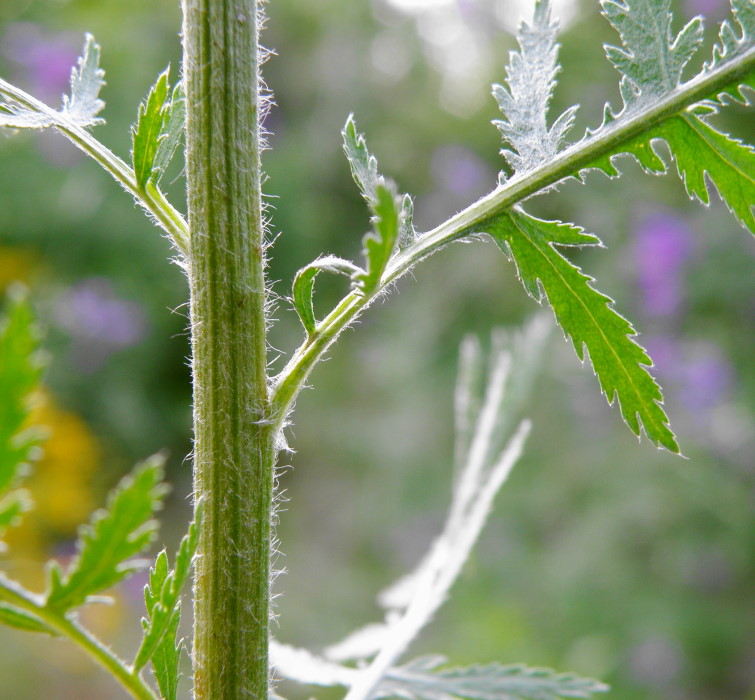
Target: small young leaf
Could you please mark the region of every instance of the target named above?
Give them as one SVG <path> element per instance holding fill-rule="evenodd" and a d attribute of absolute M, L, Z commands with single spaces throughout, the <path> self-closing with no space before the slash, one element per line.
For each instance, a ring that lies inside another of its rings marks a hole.
<path fill-rule="evenodd" d="M 64 612 L 87 602 L 93 596 L 112 586 L 143 567 L 145 562 L 130 558 L 141 553 L 152 542 L 158 525 L 152 519 L 168 489 L 161 483 L 164 461 L 163 456 L 155 455 L 137 466 L 131 475 L 124 477 L 108 499 L 107 508 L 95 513 L 87 526 L 81 528 L 77 545 L 79 553 L 64 574 L 60 566 L 55 562 L 49 569 L 46 605 L 60 612 Z"/>
<path fill-rule="evenodd" d="M 51 628 L 42 620 L 32 614 L 8 604 L 4 603 L 0 603 L 0 623 L 19 629 L 26 631 L 44 633 L 53 636 L 58 636 L 57 632 Z"/>
<path fill-rule="evenodd" d="M 376 198 L 371 207 L 374 214 L 373 218 L 374 232 L 366 234 L 363 239 L 363 251 L 366 261 L 366 271 L 358 271 L 354 276 L 356 287 L 360 292 L 368 296 L 376 290 L 389 259 L 396 247 L 401 226 L 401 205 L 393 187 L 384 182 L 377 185 L 375 194 Z"/>
<path fill-rule="evenodd" d="M 586 348 L 604 394 L 611 404 L 618 397 L 623 418 L 633 432 L 639 436 L 641 427 L 652 441 L 677 454 L 679 449 L 661 405 L 662 395 L 659 387 L 647 370 L 653 364 L 645 351 L 630 337 L 636 334 L 631 324 L 614 310 L 610 299 L 593 288 L 588 277 L 556 250 L 554 246 L 596 245 L 600 240 L 575 226 L 555 221 L 544 221 L 530 216 L 520 209 L 515 209 L 492 220 L 482 227 L 495 241 L 507 256 L 515 262 L 521 281 L 529 295 L 539 302 L 547 298 L 564 333 L 570 337 L 580 360 L 584 360 Z"/>
<path fill-rule="evenodd" d="M 177 148 L 180 143 L 184 133 L 186 114 L 186 104 L 182 81 L 179 81 L 174 87 L 167 110 L 167 116 L 165 120 L 155 156 L 153 166 L 154 180 L 158 182 L 167 169 Z"/>
<path fill-rule="evenodd" d="M 132 128 L 132 161 L 135 175 L 140 188 L 144 188 L 149 180 L 154 179 L 155 175 L 154 170 L 155 161 L 161 139 L 164 135 L 164 128 L 169 119 L 170 104 L 168 100 L 168 85 L 169 69 L 166 69 L 158 78 L 156 82 L 152 87 L 145 101 L 139 105 L 137 122 Z"/>
<path fill-rule="evenodd" d="M 333 256 L 327 256 L 317 259 L 297 272 L 293 285 L 293 300 L 294 306 L 309 337 L 315 332 L 317 320 L 315 316 L 313 302 L 314 282 L 320 271 L 324 271 L 346 275 L 350 277 L 365 272 L 349 261 Z"/>
<path fill-rule="evenodd" d="M 378 190 L 379 186 L 394 188 L 383 176 L 379 174 L 376 158 L 369 153 L 364 136 L 357 132 L 353 115 L 350 115 L 342 132 L 344 144 L 344 150 L 350 165 L 352 176 L 370 207 L 373 209 L 378 200 Z M 402 248 L 412 243 L 417 235 L 413 225 L 413 201 L 409 195 L 405 194 L 402 199 L 400 223 L 398 237 L 398 247 Z"/>
<path fill-rule="evenodd" d="M 373 203 L 377 197 L 377 186 L 384 183 L 384 178 L 378 173 L 377 164 L 377 159 L 369 153 L 364 136 L 357 132 L 353 115 L 349 115 L 347 122 L 342 132 L 345 153 L 349 162 L 353 178 L 368 203 Z"/>
<path fill-rule="evenodd" d="M 505 119 L 493 121 L 511 148 L 500 151 L 517 174 L 537 167 L 550 160 L 557 154 L 566 135 L 572 126 L 578 106 L 573 106 L 564 112 L 549 128 L 547 124 L 547 112 L 556 82 L 555 78 L 560 69 L 558 62 L 557 23 L 551 21 L 549 0 L 536 0 L 532 24 L 522 23 L 516 33 L 521 52 L 511 52 L 507 75 L 508 88 L 500 85 L 493 85 L 493 92 Z"/>
<path fill-rule="evenodd" d="M 607 692 L 609 687 L 598 681 L 580 677 L 571 673 L 557 673 L 548 669 L 530 668 L 520 665 L 503 666 L 495 663 L 462 668 L 438 669 L 445 661 L 444 657 L 431 656 L 419 658 L 401 667 L 392 669 L 373 697 L 400 697 L 412 700 L 451 700 L 457 698 L 472 700 L 561 700 L 567 698 L 591 698 L 593 694 Z"/>
<path fill-rule="evenodd" d="M 199 526 L 202 510 L 200 505 L 197 509 L 194 521 L 190 525 L 188 533 L 182 538 L 174 569 L 169 571 L 167 554 L 164 549 L 158 556 L 154 566 L 150 571 L 149 583 L 144 590 L 147 617 L 143 619 L 144 635 L 133 664 L 136 670 L 142 669 L 153 656 L 160 645 L 165 644 L 177 654 L 181 650 L 176 645 L 175 636 L 171 637 L 165 632 L 172 627 L 173 617 L 177 621 L 180 616 L 179 600 L 184 585 L 188 579 L 199 539 Z"/>

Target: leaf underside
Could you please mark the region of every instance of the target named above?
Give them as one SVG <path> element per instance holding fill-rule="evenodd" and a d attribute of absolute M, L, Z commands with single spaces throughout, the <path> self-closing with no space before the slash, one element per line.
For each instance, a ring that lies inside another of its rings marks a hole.
<path fill-rule="evenodd" d="M 708 205 L 710 201 L 709 182 L 715 187 L 726 206 L 743 226 L 755 234 L 755 150 L 711 125 L 707 118 L 717 113 L 728 99 L 748 104 L 751 97 L 743 92 L 743 86 L 755 90 L 755 70 L 727 86 L 720 94 L 712 94 L 704 101 L 668 116 L 639 136 L 620 144 L 590 165 L 612 176 L 620 174 L 612 160 L 618 154 L 631 154 L 647 172 L 666 173 L 667 164 L 657 150 L 656 141 L 666 142 L 689 197 Z M 606 105 L 604 123 L 593 135 L 610 128 L 624 116 L 636 116 L 682 84 L 682 73 L 703 42 L 702 19 L 694 18 L 675 36 L 671 28 L 670 0 L 629 0 L 624 4 L 611 0 L 603 0 L 603 12 L 619 33 L 623 46 L 606 46 L 607 56 L 621 75 L 622 110 L 617 116 Z M 712 60 L 701 70 L 701 75 L 753 49 L 755 41 L 755 4 L 750 0 L 732 0 L 733 17 L 722 24 Z"/>

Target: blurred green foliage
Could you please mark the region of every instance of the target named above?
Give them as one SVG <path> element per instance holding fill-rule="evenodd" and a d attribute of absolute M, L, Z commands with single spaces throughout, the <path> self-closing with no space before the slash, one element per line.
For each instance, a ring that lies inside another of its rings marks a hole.
<path fill-rule="evenodd" d="M 507 485 L 472 563 L 417 651 L 445 653 L 454 662 L 519 661 L 597 676 L 612 684 L 616 700 L 745 700 L 755 697 L 753 455 L 755 451 L 755 278 L 752 274 L 753 241 L 716 200 L 708 210 L 688 202 L 678 179 L 645 177 L 632 165 L 619 183 L 597 175 L 532 202 L 533 213 L 577 222 L 602 236 L 609 249 L 579 253 L 579 262 L 635 323 L 654 357 L 673 426 L 688 460 L 674 458 L 632 438 L 615 410 L 608 410 L 589 368 L 580 368 L 570 348 L 554 334 L 535 398 L 527 410 L 536 425 L 524 458 Z M 432 258 L 341 340 L 298 403 L 289 439 L 295 453 L 281 455 L 283 503 L 279 527 L 286 575 L 277 580 L 280 639 L 319 648 L 378 615 L 374 594 L 414 564 L 439 528 L 450 493 L 452 397 L 457 345 L 466 332 L 487 336 L 492 325 L 516 324 L 535 310 L 492 243 L 453 246 Z M 303 332 L 286 299 L 296 270 L 323 252 L 356 259 L 369 217 L 341 152 L 340 130 L 352 110 L 385 172 L 416 197 L 416 227 L 424 231 L 492 188 L 503 165 L 489 84 L 500 79 L 513 40 L 508 30 L 514 3 L 459 0 L 412 13 L 387 0 L 274 0 L 263 41 L 277 52 L 264 68 L 277 105 L 267 119 L 271 150 L 265 155 L 273 244 L 269 272 L 279 298 L 270 351 L 279 369 Z M 48 442 L 60 473 L 91 495 L 113 484 L 134 460 L 166 446 L 175 494 L 164 518 L 163 538 L 174 543 L 188 522 L 190 401 L 185 281 L 179 268 L 166 262 L 170 246 L 108 177 L 55 134 L 0 136 L 0 286 L 19 278 L 30 286 L 54 357 L 46 384 L 68 417 Z M 149 0 L 4 0 L 0 5 L 0 73 L 56 105 L 87 30 L 101 43 L 108 84 L 101 140 L 125 157 L 138 103 L 168 62 L 176 75 L 180 57 L 178 3 Z M 64 647 L 0 629 L 2 695 L 5 699 L 119 697 L 108 680 Z M 595 3 L 584 0 L 562 36 L 563 71 L 555 111 L 581 102 L 577 128 L 598 124 L 605 99 L 618 103 L 617 76 L 603 56 L 600 42 L 614 40 Z M 140 590 L 126 586 L 116 609 L 100 609 L 98 624 L 124 648 L 137 645 Z M 65 556 L 71 531 L 51 525 L 37 529 L 36 544 Z M 347 281 L 318 279 L 317 309 L 328 309 Z M 726 14 L 722 3 L 689 1 L 675 8 L 685 16 L 703 10 L 716 21 Z M 724 117 L 736 134 L 753 139 L 752 117 L 733 109 Z M 102 466 L 82 484 L 77 444 Z M 164 179 L 177 206 L 183 199 L 180 165 Z M 33 546 L 15 553 L 15 568 L 33 570 Z M 76 439 L 65 431 L 76 420 Z"/>

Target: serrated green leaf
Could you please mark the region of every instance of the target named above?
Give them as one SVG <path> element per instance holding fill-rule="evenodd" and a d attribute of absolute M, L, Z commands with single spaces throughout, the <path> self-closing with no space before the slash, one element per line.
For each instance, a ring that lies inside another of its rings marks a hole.
<path fill-rule="evenodd" d="M 351 277 L 363 271 L 351 262 L 334 256 L 327 256 L 317 259 L 297 272 L 293 285 L 293 304 L 308 335 L 312 335 L 315 331 L 317 321 L 315 316 L 313 302 L 314 282 L 320 271 L 342 274 Z"/>
<path fill-rule="evenodd" d="M 451 700 L 457 698 L 472 700 L 562 700 L 566 698 L 590 698 L 596 693 L 608 692 L 609 687 L 599 681 L 581 677 L 571 673 L 558 673 L 548 669 L 512 665 L 504 666 L 496 663 L 449 669 L 438 669 L 445 661 L 444 657 L 432 656 L 417 659 L 404 666 L 391 670 L 373 697 L 400 697 L 412 700 Z"/>
<path fill-rule="evenodd" d="M 31 408 L 30 396 L 39 383 L 43 366 L 38 350 L 39 336 L 31 309 L 22 290 L 18 288 L 11 291 L 4 318 L 0 324 L 0 414 L 0 537 L 10 525 L 14 524 L 22 513 L 29 510 L 29 494 L 15 488 L 40 445 L 42 434 L 38 429 L 26 426 Z"/>
<path fill-rule="evenodd" d="M 530 216 L 519 208 L 494 218 L 482 227 L 516 264 L 519 276 L 528 294 L 540 303 L 546 296 L 560 326 L 572 342 L 580 360 L 584 360 L 586 348 L 603 392 L 611 404 L 618 397 L 622 415 L 630 428 L 637 436 L 643 428 L 648 438 L 672 452 L 678 453 L 679 449 L 662 408 L 662 395 L 659 387 L 646 368 L 653 364 L 647 354 L 632 338 L 636 333 L 630 323 L 612 308 L 612 301 L 591 286 L 591 279 L 556 250 L 555 246 L 578 246 L 599 244 L 598 239 L 575 226 L 555 221 L 544 221 Z"/>
<path fill-rule="evenodd" d="M 182 539 L 176 559 L 175 569 L 169 570 L 167 553 L 163 550 L 158 556 L 154 566 L 150 571 L 149 582 L 144 591 L 147 616 L 143 621 L 144 633 L 142 641 L 132 666 L 137 670 L 143 668 L 162 646 L 167 647 L 160 653 L 163 658 L 172 650 L 178 656 L 181 647 L 176 645 L 175 634 L 171 637 L 167 632 L 173 625 L 174 616 L 177 624 L 180 613 L 180 595 L 190 573 L 193 559 L 199 540 L 199 525 L 202 511 L 201 503 L 197 508 L 194 521 L 190 525 L 188 533 Z"/>
<path fill-rule="evenodd" d="M 167 110 L 167 116 L 164 122 L 153 164 L 154 181 L 158 182 L 167 169 L 180 142 L 184 133 L 186 114 L 186 104 L 182 81 L 179 81 L 174 87 Z"/>
<path fill-rule="evenodd" d="M 374 228 L 374 232 L 366 234 L 363 239 L 363 251 L 366 261 L 366 269 L 355 273 L 353 278 L 359 291 L 368 296 L 377 289 L 382 275 L 392 254 L 396 248 L 400 229 L 401 207 L 400 201 L 393 188 L 386 183 L 379 183 L 376 188 L 376 198 L 371 207 L 374 215 L 372 220 Z"/>
<path fill-rule="evenodd" d="M 5 603 L 0 603 L 0 623 L 25 631 L 44 633 L 53 636 L 58 636 L 57 632 L 46 624 L 43 620 L 25 611 Z"/>
<path fill-rule="evenodd" d="M 159 75 L 145 100 L 139 105 L 137 123 L 132 127 L 132 160 L 135 176 L 139 187 L 143 189 L 150 180 L 155 178 L 154 166 L 161 138 L 164 137 L 164 130 L 169 118 L 170 104 L 168 100 L 168 86 L 169 68 Z"/>
<path fill-rule="evenodd" d="M 155 455 L 137 466 L 130 475 L 124 477 L 108 498 L 107 508 L 95 513 L 87 526 L 81 527 L 77 544 L 78 554 L 65 573 L 56 562 L 49 568 L 46 605 L 60 612 L 82 605 L 92 597 L 143 567 L 146 562 L 131 559 L 145 550 L 154 538 L 158 524 L 152 519 L 168 489 L 161 482 L 165 458 Z"/>

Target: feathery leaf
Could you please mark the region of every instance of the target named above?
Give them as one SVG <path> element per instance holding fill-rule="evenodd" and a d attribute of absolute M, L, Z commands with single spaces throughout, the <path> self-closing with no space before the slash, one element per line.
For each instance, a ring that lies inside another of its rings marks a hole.
<path fill-rule="evenodd" d="M 653 442 L 677 454 L 679 449 L 661 405 L 662 397 L 660 389 L 646 368 L 653 364 L 645 351 L 630 338 L 636 334 L 631 324 L 614 310 L 610 299 L 593 288 L 588 277 L 556 250 L 555 246 L 578 246 L 599 244 L 599 239 L 575 226 L 555 221 L 544 221 L 530 216 L 520 209 L 514 209 L 495 218 L 482 227 L 516 265 L 519 276 L 528 294 L 539 302 L 547 298 L 562 329 L 571 339 L 580 360 L 584 360 L 586 348 L 602 389 L 610 404 L 618 397 L 624 419 L 632 431 L 639 436 L 641 427 Z"/>
<path fill-rule="evenodd" d="M 674 38 L 671 26 L 672 20 L 670 9 L 671 0 L 602 0 L 604 15 L 620 34 L 624 47 L 605 46 L 607 57 L 622 75 L 621 91 L 626 107 L 631 107 L 647 99 L 664 95 L 677 87 L 681 82 L 683 70 L 702 42 L 703 23 L 700 17 L 693 18 Z"/>
<path fill-rule="evenodd" d="M 452 700 L 460 698 L 471 700 L 561 700 L 567 698 L 590 698 L 594 694 L 608 691 L 609 687 L 598 681 L 581 677 L 570 673 L 557 673 L 548 669 L 530 668 L 520 665 L 504 666 L 496 663 L 459 668 L 437 669 L 447 660 L 439 655 L 418 658 L 401 667 L 391 670 L 373 697 L 401 697 L 410 700 Z"/>
<path fill-rule="evenodd" d="M 522 22 L 517 33 L 520 52 L 511 52 L 506 81 L 508 88 L 497 84 L 493 86 L 493 93 L 505 118 L 493 121 L 511 148 L 504 148 L 501 152 L 516 173 L 524 172 L 552 159 L 558 152 L 565 137 L 572 125 L 578 106 L 573 106 L 560 115 L 550 128 L 547 124 L 547 112 L 556 83 L 556 76 L 560 69 L 558 62 L 557 23 L 551 20 L 549 0 L 536 0 L 533 20 L 530 24 Z"/>
<path fill-rule="evenodd" d="M 58 636 L 57 632 L 46 624 L 43 620 L 25 611 L 11 605 L 4 603 L 0 603 L 0 623 L 24 631 L 44 633 L 53 636 Z"/>
<path fill-rule="evenodd" d="M 154 538 L 158 524 L 152 519 L 168 489 L 161 481 L 165 459 L 160 455 L 155 455 L 136 466 L 132 473 L 124 477 L 108 498 L 107 508 L 94 513 L 88 525 L 79 529 L 78 554 L 65 573 L 56 561 L 49 567 L 46 605 L 60 612 L 85 604 L 94 596 L 145 566 L 145 561 L 130 559 L 145 550 Z"/>
<path fill-rule="evenodd" d="M 86 34 L 82 58 L 77 59 L 78 68 L 74 67 L 71 73 L 71 92 L 70 97 L 64 95 L 62 114 L 72 121 L 80 125 L 101 123 L 102 119 L 95 119 L 96 115 L 104 108 L 105 104 L 99 97 L 99 93 L 104 84 L 104 71 L 99 67 L 100 53 L 100 48 L 92 35 Z"/>
<path fill-rule="evenodd" d="M 104 83 L 104 72 L 99 66 L 100 48 L 91 35 L 87 33 L 82 55 L 71 73 L 71 95 L 63 97 L 63 104 L 60 110 L 56 112 L 48 108 L 44 111 L 32 108 L 14 101 L 0 102 L 0 127 L 15 129 L 29 128 L 36 129 L 52 127 L 63 121 L 82 127 L 104 123 L 104 120 L 96 116 L 104 107 L 104 103 L 99 97 L 99 93 Z"/>

